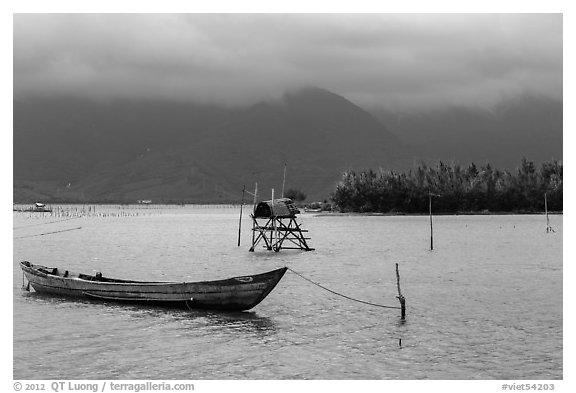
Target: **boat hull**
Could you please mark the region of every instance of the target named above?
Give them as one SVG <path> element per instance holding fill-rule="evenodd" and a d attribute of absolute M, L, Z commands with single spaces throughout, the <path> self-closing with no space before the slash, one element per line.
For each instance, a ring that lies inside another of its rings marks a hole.
<path fill-rule="evenodd" d="M 112 279 L 94 275 L 78 274 L 34 264 L 24 261 L 20 265 L 30 285 L 36 292 L 53 295 L 108 301 L 149 304 L 194 309 L 209 309 L 235 311 L 249 310 L 261 302 L 274 288 L 286 272 L 286 267 L 260 274 L 214 281 L 192 282 L 148 282 Z"/>

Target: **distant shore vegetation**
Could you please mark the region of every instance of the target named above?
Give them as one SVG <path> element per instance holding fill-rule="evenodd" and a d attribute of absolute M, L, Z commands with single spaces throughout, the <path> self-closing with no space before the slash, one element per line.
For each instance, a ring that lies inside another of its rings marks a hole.
<path fill-rule="evenodd" d="M 415 169 L 402 173 L 387 170 L 345 171 L 331 198 L 338 211 L 345 212 L 376 213 L 405 213 L 409 214 L 426 213 L 429 209 L 429 194 L 433 195 L 433 209 L 435 213 L 466 213 L 475 212 L 508 213 L 528 213 L 545 211 L 545 193 L 548 211 L 561 212 L 563 209 L 563 163 L 554 160 L 542 163 L 538 169 L 534 163 L 523 158 L 515 171 L 496 169 L 488 163 L 480 167 L 473 163 L 465 167 L 455 163 L 447 164 L 441 161 L 431 166 L 421 162 Z"/>

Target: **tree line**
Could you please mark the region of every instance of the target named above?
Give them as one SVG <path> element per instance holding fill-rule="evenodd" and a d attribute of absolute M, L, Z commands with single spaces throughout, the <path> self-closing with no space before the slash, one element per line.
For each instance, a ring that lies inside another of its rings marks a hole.
<path fill-rule="evenodd" d="M 501 212 L 523 213 L 544 211 L 545 193 L 549 211 L 563 211 L 563 164 L 555 160 L 542 163 L 539 169 L 534 163 L 523 158 L 515 171 L 495 169 L 489 163 L 479 167 L 473 163 L 465 167 L 455 163 L 447 164 L 441 161 L 431 167 L 423 162 L 415 168 L 404 173 L 398 173 L 390 170 L 345 171 L 331 198 L 338 209 L 343 212 L 416 213 L 426 213 L 429 208 L 429 194 L 433 194 L 433 208 L 436 213 Z"/>

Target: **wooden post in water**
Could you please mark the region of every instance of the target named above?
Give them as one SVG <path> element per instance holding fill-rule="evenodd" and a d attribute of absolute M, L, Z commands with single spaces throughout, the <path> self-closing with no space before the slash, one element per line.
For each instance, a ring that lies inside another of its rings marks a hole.
<path fill-rule="evenodd" d="M 272 212 L 271 217 L 273 225 L 273 229 L 274 229 L 271 233 L 271 239 L 270 243 L 274 251 L 278 252 L 280 250 L 275 242 L 277 243 L 278 239 L 277 227 L 276 218 L 274 211 L 274 190 L 272 187 L 271 193 L 272 191 L 271 206 Z"/>
<path fill-rule="evenodd" d="M 254 217 L 254 213 L 256 209 L 258 186 L 257 182 L 256 181 L 255 186 L 254 194 L 247 192 L 252 195 L 253 195 L 253 207 L 252 214 L 249 216 L 253 219 L 252 232 L 252 245 L 249 251 L 252 252 L 254 251 L 255 236 L 256 228 L 257 223 Z"/>
<path fill-rule="evenodd" d="M 255 211 L 257 202 L 258 184 L 256 181 L 255 183 L 254 199 L 253 204 L 253 212 Z M 252 240 L 252 244 L 254 245 L 255 235 L 255 222 L 253 222 Z"/>
<path fill-rule="evenodd" d="M 396 271 L 397 283 L 398 295 L 397 297 L 399 300 L 401 308 L 401 320 L 405 320 L 406 311 L 405 308 L 405 299 L 401 292 L 400 285 L 400 277 L 399 272 L 398 263 L 396 263 Z"/>
<path fill-rule="evenodd" d="M 440 197 L 440 195 L 431 193 L 430 188 L 429 190 L 429 207 L 430 227 L 430 250 L 433 250 L 433 228 L 432 209 L 432 197 Z"/>
<path fill-rule="evenodd" d="M 545 198 L 545 209 L 546 219 L 547 225 L 546 232 L 549 233 L 553 231 L 550 225 L 550 223 L 548 214 L 547 203 L 547 195 L 546 193 L 544 194 Z"/>
<path fill-rule="evenodd" d="M 430 227 L 430 250 L 433 250 L 433 229 L 432 210 L 432 195 L 429 189 L 429 207 Z"/>
<path fill-rule="evenodd" d="M 243 187 L 241 203 L 240 212 L 239 224 L 238 235 L 238 247 L 240 246 L 241 234 L 241 230 L 242 214 L 244 198 L 245 190 L 245 184 Z"/>

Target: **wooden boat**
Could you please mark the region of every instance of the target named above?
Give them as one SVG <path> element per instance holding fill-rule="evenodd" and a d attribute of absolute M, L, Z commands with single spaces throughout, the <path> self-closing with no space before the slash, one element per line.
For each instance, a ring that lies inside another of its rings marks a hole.
<path fill-rule="evenodd" d="M 151 304 L 166 306 L 177 306 L 192 309 L 211 309 L 233 311 L 239 311 L 251 309 L 262 301 L 274 288 L 286 272 L 286 267 L 256 275 L 237 277 L 215 281 L 191 282 L 150 282 L 116 279 L 104 277 L 99 273 L 93 275 L 63 271 L 59 269 L 33 264 L 24 260 L 20 265 L 29 283 L 36 292 L 57 295 L 111 301 Z"/>
<path fill-rule="evenodd" d="M 32 208 L 31 211 L 34 212 L 52 212 L 52 209 L 46 206 L 45 204 L 37 202 Z"/>

